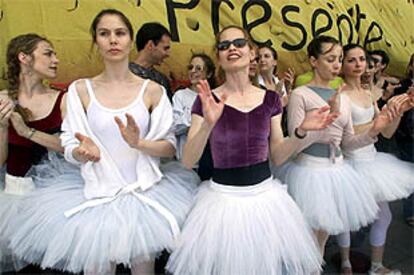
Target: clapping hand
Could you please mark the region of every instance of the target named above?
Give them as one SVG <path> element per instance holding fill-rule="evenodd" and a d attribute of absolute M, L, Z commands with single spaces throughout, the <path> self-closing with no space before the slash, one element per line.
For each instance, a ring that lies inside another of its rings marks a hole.
<path fill-rule="evenodd" d="M 1 100 L 0 98 L 0 128 L 7 128 L 9 125 L 9 120 L 12 114 L 14 109 L 14 105 L 12 101 L 11 100 L 2 98 Z"/>
<path fill-rule="evenodd" d="M 136 123 L 135 119 L 129 114 L 128 113 L 125 115 L 127 120 L 127 124 L 125 126 L 124 124 L 118 116 L 114 118 L 120 130 L 122 136 L 125 141 L 130 147 L 138 149 L 140 144 L 140 131 L 139 127 Z"/>
<path fill-rule="evenodd" d="M 22 117 L 19 113 L 13 111 L 10 117 L 10 120 L 14 128 L 19 136 L 25 137 L 27 138 L 30 134 L 31 130 L 30 127 L 27 126 Z"/>
<path fill-rule="evenodd" d="M 288 68 L 288 70 L 284 73 L 283 82 L 285 86 L 287 92 L 290 93 L 288 92 L 292 89 L 294 80 L 295 78 L 295 70 L 292 68 Z"/>
<path fill-rule="evenodd" d="M 222 114 L 224 107 L 225 102 L 227 98 L 227 94 L 225 92 L 220 98 L 218 103 L 216 101 L 212 94 L 211 90 L 207 81 L 205 80 L 201 80 L 197 86 L 199 96 L 202 104 L 203 114 L 204 119 L 210 127 L 214 126 Z"/>
<path fill-rule="evenodd" d="M 340 109 L 341 102 L 341 98 L 340 96 L 344 89 L 345 85 L 341 85 L 332 96 L 328 99 L 328 103 L 330 107 L 330 112 L 335 113 L 339 113 Z"/>
<path fill-rule="evenodd" d="M 401 115 L 402 114 L 407 111 L 413 108 L 414 106 L 414 86 L 411 86 L 406 93 L 402 95 L 396 96 L 396 98 L 400 96 L 406 95 L 406 97 L 399 107 L 399 111 Z"/>
<path fill-rule="evenodd" d="M 304 131 L 316 130 L 320 130 L 324 129 L 330 125 L 340 114 L 339 112 L 331 112 L 330 108 L 329 106 L 325 106 L 308 112 L 307 112 L 303 121 L 300 127 L 299 128 Z"/>
<path fill-rule="evenodd" d="M 79 133 L 76 133 L 75 136 L 80 142 L 80 145 L 74 149 L 73 153 L 75 158 L 79 161 L 83 163 L 85 163 L 88 161 L 96 162 L 100 160 L 100 151 L 96 144 L 90 138 Z"/>

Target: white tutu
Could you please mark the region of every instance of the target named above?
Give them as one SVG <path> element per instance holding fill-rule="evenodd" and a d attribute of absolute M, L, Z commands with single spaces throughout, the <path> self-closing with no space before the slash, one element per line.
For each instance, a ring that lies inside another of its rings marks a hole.
<path fill-rule="evenodd" d="M 0 271 L 4 272 L 22 269 L 27 264 L 16 258 L 8 247 L 9 236 L 5 233 L 12 231 L 9 228 L 12 219 L 16 219 L 19 214 L 22 202 L 22 198 L 27 195 L 35 188 L 40 188 L 46 186 L 47 182 L 35 180 L 39 178 L 36 172 L 40 172 L 42 167 L 48 167 L 49 170 L 54 172 L 49 177 L 54 177 L 64 172 L 68 168 L 70 164 L 66 163 L 62 156 L 54 152 L 50 152 L 38 165 L 32 167 L 28 172 L 25 177 L 15 177 L 10 175 L 6 175 L 4 167 L 0 172 L 1 181 L 0 182 L 1 186 L 0 197 Z M 7 187 L 5 190 L 5 182 L 7 182 Z"/>
<path fill-rule="evenodd" d="M 284 274 L 308 274 L 320 270 L 321 262 L 320 254 L 310 229 L 305 222 L 299 209 L 283 187 L 277 180 L 268 179 L 256 185 L 244 187 L 237 187 L 218 184 L 211 181 L 204 182 L 197 196 L 197 201 L 185 223 L 177 249 L 173 251 L 166 268 L 174 274 L 224 275 L 241 274 L 257 275 Z"/>
<path fill-rule="evenodd" d="M 170 225 L 164 217 L 152 207 L 130 193 L 121 196 L 109 203 L 98 205 L 84 210 L 68 218 L 64 217 L 64 212 L 74 208 L 85 202 L 83 191 L 83 181 L 79 172 L 73 173 L 69 172 L 51 179 L 55 184 L 35 191 L 23 200 L 22 210 L 18 217 L 13 220 L 8 233 L 11 237 L 10 246 L 16 255 L 28 262 L 39 264 L 43 268 L 53 268 L 77 273 L 84 270 L 101 273 L 109 270 L 111 263 L 121 263 L 129 267 L 132 263 L 151 260 L 157 253 L 165 248 L 171 250 L 175 245 Z M 160 167 L 164 175 L 159 183 L 144 192 L 138 193 L 149 199 L 157 202 L 170 211 L 179 224 L 183 223 L 194 197 L 194 192 L 198 179 L 195 173 L 185 169 L 176 162 L 172 162 Z"/>
<path fill-rule="evenodd" d="M 302 153 L 293 161 L 283 167 L 279 172 L 284 174 L 280 177 L 285 180 L 288 185 L 288 190 L 304 214 L 305 218 L 313 229 L 319 230 L 323 230 L 332 235 L 350 231 L 356 231 L 361 227 L 367 225 L 376 219 L 378 208 L 374 197 L 368 187 L 363 184 L 363 178 L 348 164 L 344 162 L 342 158 L 337 158 L 334 163 L 327 158 L 323 158 L 307 155 Z"/>
<path fill-rule="evenodd" d="M 0 170 L 0 233 L 0 274 L 3 272 L 8 272 L 17 270 L 22 267 L 19 261 L 16 260 L 13 256 L 10 249 L 8 249 L 7 241 L 3 233 L 5 228 L 8 224 L 10 215 L 14 215 L 17 211 L 17 202 L 20 197 L 15 195 L 8 194 L 3 192 L 5 185 L 5 165 Z"/>
<path fill-rule="evenodd" d="M 378 202 L 385 201 L 392 201 L 407 197 L 414 191 L 414 164 L 409 162 L 402 161 L 390 154 L 377 152 L 373 144 L 346 154 L 346 159 L 354 168 L 358 172 L 366 179 L 363 183 L 366 183 Z"/>

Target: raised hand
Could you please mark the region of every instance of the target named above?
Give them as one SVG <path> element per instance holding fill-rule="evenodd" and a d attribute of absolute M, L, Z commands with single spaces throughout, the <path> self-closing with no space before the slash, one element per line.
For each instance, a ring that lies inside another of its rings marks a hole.
<path fill-rule="evenodd" d="M 123 123 L 120 118 L 116 116 L 114 119 L 118 126 L 120 130 L 122 136 L 125 141 L 130 147 L 138 149 L 139 148 L 140 138 L 140 130 L 134 119 L 130 114 L 126 113 L 127 124 L 125 126 Z"/>
<path fill-rule="evenodd" d="M 0 128 L 8 128 L 9 124 L 9 120 L 12 114 L 14 109 L 14 105 L 12 101 L 11 100 L 2 98 L 1 100 L 0 98 Z"/>
<path fill-rule="evenodd" d="M 302 130 L 306 131 L 315 130 L 319 130 L 324 129 L 332 123 L 340 114 L 339 112 L 330 112 L 330 107 L 328 106 L 324 106 L 324 107 L 307 112 L 303 121 L 299 128 Z"/>
<path fill-rule="evenodd" d="M 285 86 L 287 92 L 290 93 L 288 92 L 292 89 L 294 80 L 295 78 L 295 71 L 294 69 L 289 67 L 287 71 L 284 73 L 283 82 Z"/>
<path fill-rule="evenodd" d="M 80 141 L 80 145 L 73 150 L 74 158 L 83 163 L 85 163 L 88 161 L 96 162 L 100 160 L 100 151 L 97 145 L 90 138 L 79 133 L 75 133 L 75 137 Z"/>
<path fill-rule="evenodd" d="M 412 95 L 411 95 L 407 93 L 392 97 L 387 103 L 386 105 L 386 109 L 390 114 L 391 116 L 396 118 L 400 116 L 406 111 L 410 109 L 414 106 L 414 94 Z"/>
<path fill-rule="evenodd" d="M 284 95 L 284 91 L 283 89 L 284 85 L 284 81 L 279 81 L 275 86 L 275 90 L 277 94 L 281 97 Z"/>
<path fill-rule="evenodd" d="M 207 80 L 200 80 L 197 88 L 202 105 L 204 119 L 210 127 L 214 126 L 222 114 L 224 107 L 225 102 L 227 98 L 227 94 L 223 93 L 218 103 L 213 96 Z"/>
<path fill-rule="evenodd" d="M 340 98 L 341 98 L 340 96 L 344 89 L 345 85 L 341 85 L 332 96 L 328 99 L 328 103 L 330 107 L 330 111 L 333 113 L 339 113 L 340 109 L 341 102 Z"/>
<path fill-rule="evenodd" d="M 401 96 L 406 95 L 406 97 L 404 101 L 400 104 L 399 109 L 400 114 L 402 114 L 407 111 L 413 108 L 414 106 L 414 86 L 411 86 L 406 93 L 398 96 L 393 97 L 396 98 L 397 98 Z"/>
<path fill-rule="evenodd" d="M 22 117 L 19 113 L 15 112 L 12 112 L 10 118 L 10 120 L 14 128 L 19 136 L 25 137 L 27 138 L 30 134 L 31 130 L 30 127 L 27 126 Z"/>

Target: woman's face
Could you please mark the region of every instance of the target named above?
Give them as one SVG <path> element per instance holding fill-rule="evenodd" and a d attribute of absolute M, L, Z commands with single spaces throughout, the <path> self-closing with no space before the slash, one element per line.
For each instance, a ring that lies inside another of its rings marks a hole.
<path fill-rule="evenodd" d="M 100 53 L 104 60 L 113 61 L 128 59 L 130 51 L 131 51 L 133 42 L 130 36 L 129 31 L 127 27 L 118 15 L 107 14 L 102 17 L 97 25 L 95 42 L 98 47 Z"/>
<path fill-rule="evenodd" d="M 367 61 L 367 65 L 364 74 L 363 74 L 361 79 L 363 84 L 369 83 L 374 76 L 375 72 L 375 64 L 373 60 L 369 60 L 371 61 Z"/>
<path fill-rule="evenodd" d="M 37 44 L 36 48 L 31 55 L 33 59 L 31 67 L 33 73 L 37 74 L 40 78 L 51 79 L 56 78 L 57 74 L 57 68 L 59 61 L 53 48 L 47 41 L 41 41 Z"/>
<path fill-rule="evenodd" d="M 350 50 L 347 53 L 344 57 L 342 68 L 342 71 L 345 77 L 361 77 L 366 71 L 367 64 L 366 60 L 366 56 L 364 50 L 358 47 Z"/>
<path fill-rule="evenodd" d="M 202 80 L 203 80 L 207 78 L 207 73 L 206 71 L 207 69 L 203 60 L 201 57 L 194 57 L 188 66 L 188 75 L 192 86 L 197 85 L 201 79 Z"/>
<path fill-rule="evenodd" d="M 277 65 L 277 61 L 278 60 L 274 59 L 272 52 L 269 48 L 264 47 L 259 49 L 259 70 L 261 74 L 267 73 L 269 72 L 273 73 L 274 69 Z"/>
<path fill-rule="evenodd" d="M 250 64 L 250 60 L 254 58 L 255 54 L 253 49 L 251 49 L 242 31 L 236 28 L 231 28 L 226 30 L 222 33 L 220 37 L 219 44 L 224 44 L 229 47 L 222 47 L 220 50 L 220 45 L 218 51 L 218 61 L 220 65 L 225 72 L 238 71 L 246 69 L 247 70 Z"/>
<path fill-rule="evenodd" d="M 322 50 L 323 54 L 319 55 L 319 58 L 310 57 L 310 62 L 314 70 L 315 74 L 319 75 L 320 78 L 329 81 L 334 79 L 339 75 L 342 63 L 342 48 L 339 44 L 325 43 L 322 46 Z"/>
<path fill-rule="evenodd" d="M 259 58 L 258 53 L 257 53 L 254 58 L 250 60 L 249 69 L 249 77 L 253 78 L 254 77 L 256 76 L 258 68 L 258 64 Z"/>

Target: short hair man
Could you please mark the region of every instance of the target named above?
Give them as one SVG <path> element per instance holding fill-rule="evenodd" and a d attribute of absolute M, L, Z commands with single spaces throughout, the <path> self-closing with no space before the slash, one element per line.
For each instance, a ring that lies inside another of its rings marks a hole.
<path fill-rule="evenodd" d="M 143 24 L 136 34 L 136 46 L 138 53 L 137 58 L 132 62 L 129 65 L 130 70 L 135 74 L 146 79 L 150 79 L 161 85 L 166 89 L 168 97 L 172 100 L 172 92 L 168 78 L 163 74 L 154 68 L 155 65 L 160 65 L 163 63 L 164 59 L 170 56 L 171 46 L 171 35 L 167 28 L 156 22 L 151 22 Z"/>

